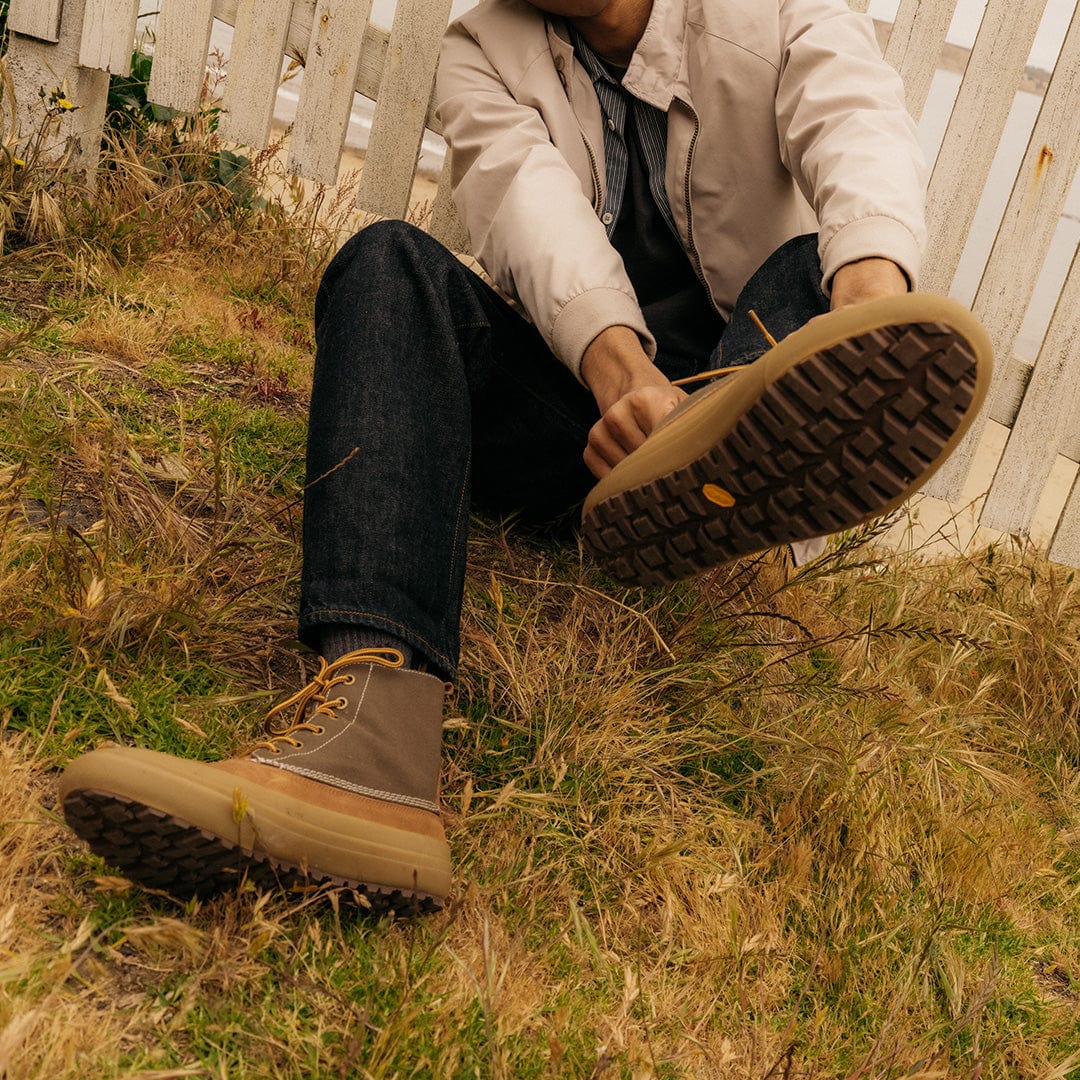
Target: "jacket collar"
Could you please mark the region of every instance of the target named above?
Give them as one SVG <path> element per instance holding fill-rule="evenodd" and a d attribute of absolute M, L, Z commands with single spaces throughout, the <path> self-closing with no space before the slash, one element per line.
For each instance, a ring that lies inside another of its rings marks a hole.
<path fill-rule="evenodd" d="M 654 0 L 651 15 L 621 84 L 640 99 L 665 112 L 669 109 L 677 87 L 682 67 L 686 19 L 686 0 Z M 569 31 L 563 20 L 548 18 L 547 23 L 549 45 L 560 75 L 575 70 L 573 47 L 569 39 Z M 584 83 L 591 87 L 591 79 L 586 71 L 580 71 Z M 572 97 L 574 92 L 567 87 Z"/>
<path fill-rule="evenodd" d="M 570 39 L 570 28 L 562 18 L 547 17 L 546 24 L 549 46 L 559 78 L 571 104 L 574 108 L 583 107 L 588 111 L 595 102 L 596 120 L 599 124 L 599 105 L 596 101 L 591 76 L 582 63 L 577 62 L 573 45 Z"/>
<path fill-rule="evenodd" d="M 683 49 L 686 26 L 686 0 L 654 0 L 651 14 L 645 30 L 631 59 L 623 85 L 642 100 L 665 112 L 670 108 L 682 69 Z"/>

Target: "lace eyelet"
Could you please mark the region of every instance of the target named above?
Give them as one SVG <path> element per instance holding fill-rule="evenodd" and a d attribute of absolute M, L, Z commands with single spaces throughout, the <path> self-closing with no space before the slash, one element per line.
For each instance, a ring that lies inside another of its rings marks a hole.
<path fill-rule="evenodd" d="M 317 726 L 314 730 L 314 734 L 321 736 L 325 734 L 326 730 L 324 726 Z"/>
<path fill-rule="evenodd" d="M 356 681 L 356 677 L 351 672 L 345 676 L 343 680 L 346 685 L 354 685 Z"/>

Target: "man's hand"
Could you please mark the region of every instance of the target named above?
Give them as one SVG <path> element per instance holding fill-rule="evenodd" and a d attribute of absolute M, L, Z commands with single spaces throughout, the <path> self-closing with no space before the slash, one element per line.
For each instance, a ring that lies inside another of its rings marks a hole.
<path fill-rule="evenodd" d="M 599 334 L 584 352 L 581 368 L 582 377 L 594 395 L 602 416 L 590 431 L 583 458 L 590 471 L 600 479 L 626 456 L 642 444 L 655 427 L 686 394 L 667 379 L 646 356 L 636 332 L 625 326 L 613 326 Z"/>
<path fill-rule="evenodd" d="M 844 265 L 833 276 L 831 290 L 831 306 L 832 310 L 888 296 L 904 294 L 910 290 L 906 274 L 894 263 L 884 258 L 869 258 Z"/>

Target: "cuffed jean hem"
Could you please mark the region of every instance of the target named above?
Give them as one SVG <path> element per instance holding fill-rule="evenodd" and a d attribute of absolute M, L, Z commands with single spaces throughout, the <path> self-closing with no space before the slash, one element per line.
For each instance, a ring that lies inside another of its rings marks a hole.
<path fill-rule="evenodd" d="M 439 675 L 452 680 L 456 673 L 456 663 L 446 654 L 438 649 L 426 638 L 414 629 L 387 615 L 367 610 L 328 608 L 318 608 L 302 612 L 299 621 L 299 641 L 318 652 L 319 646 L 319 628 L 330 625 L 349 625 L 384 632 L 404 642 L 420 653 L 430 665 L 438 670 Z"/>
<path fill-rule="evenodd" d="M 792 239 L 782 245 L 750 279 L 740 294 L 717 351 L 713 355 L 712 367 L 721 368 L 748 365 L 761 358 L 771 347 L 751 315 L 755 315 L 777 342 L 801 328 L 812 318 L 830 311 L 830 300 L 820 288 L 820 263 L 817 252 L 818 234 L 807 234 Z"/>

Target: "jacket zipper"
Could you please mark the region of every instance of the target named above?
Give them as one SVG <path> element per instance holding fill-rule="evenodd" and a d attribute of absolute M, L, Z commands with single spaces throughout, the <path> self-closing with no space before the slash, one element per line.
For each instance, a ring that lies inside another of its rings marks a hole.
<path fill-rule="evenodd" d="M 689 104 L 678 99 L 683 106 L 689 111 L 694 120 L 694 130 L 688 147 L 686 168 L 684 178 L 684 202 L 687 225 L 687 241 L 692 262 L 697 276 L 703 287 L 711 305 L 719 313 L 710 288 L 705 276 L 700 257 L 693 238 L 693 212 L 691 204 L 691 190 L 690 179 L 694 152 L 700 129 L 700 121 L 695 111 Z"/>
<path fill-rule="evenodd" d="M 594 151 L 579 121 L 579 129 L 589 157 L 594 189 L 593 205 L 596 212 L 600 214 L 603 208 L 603 191 L 599 169 Z"/>

